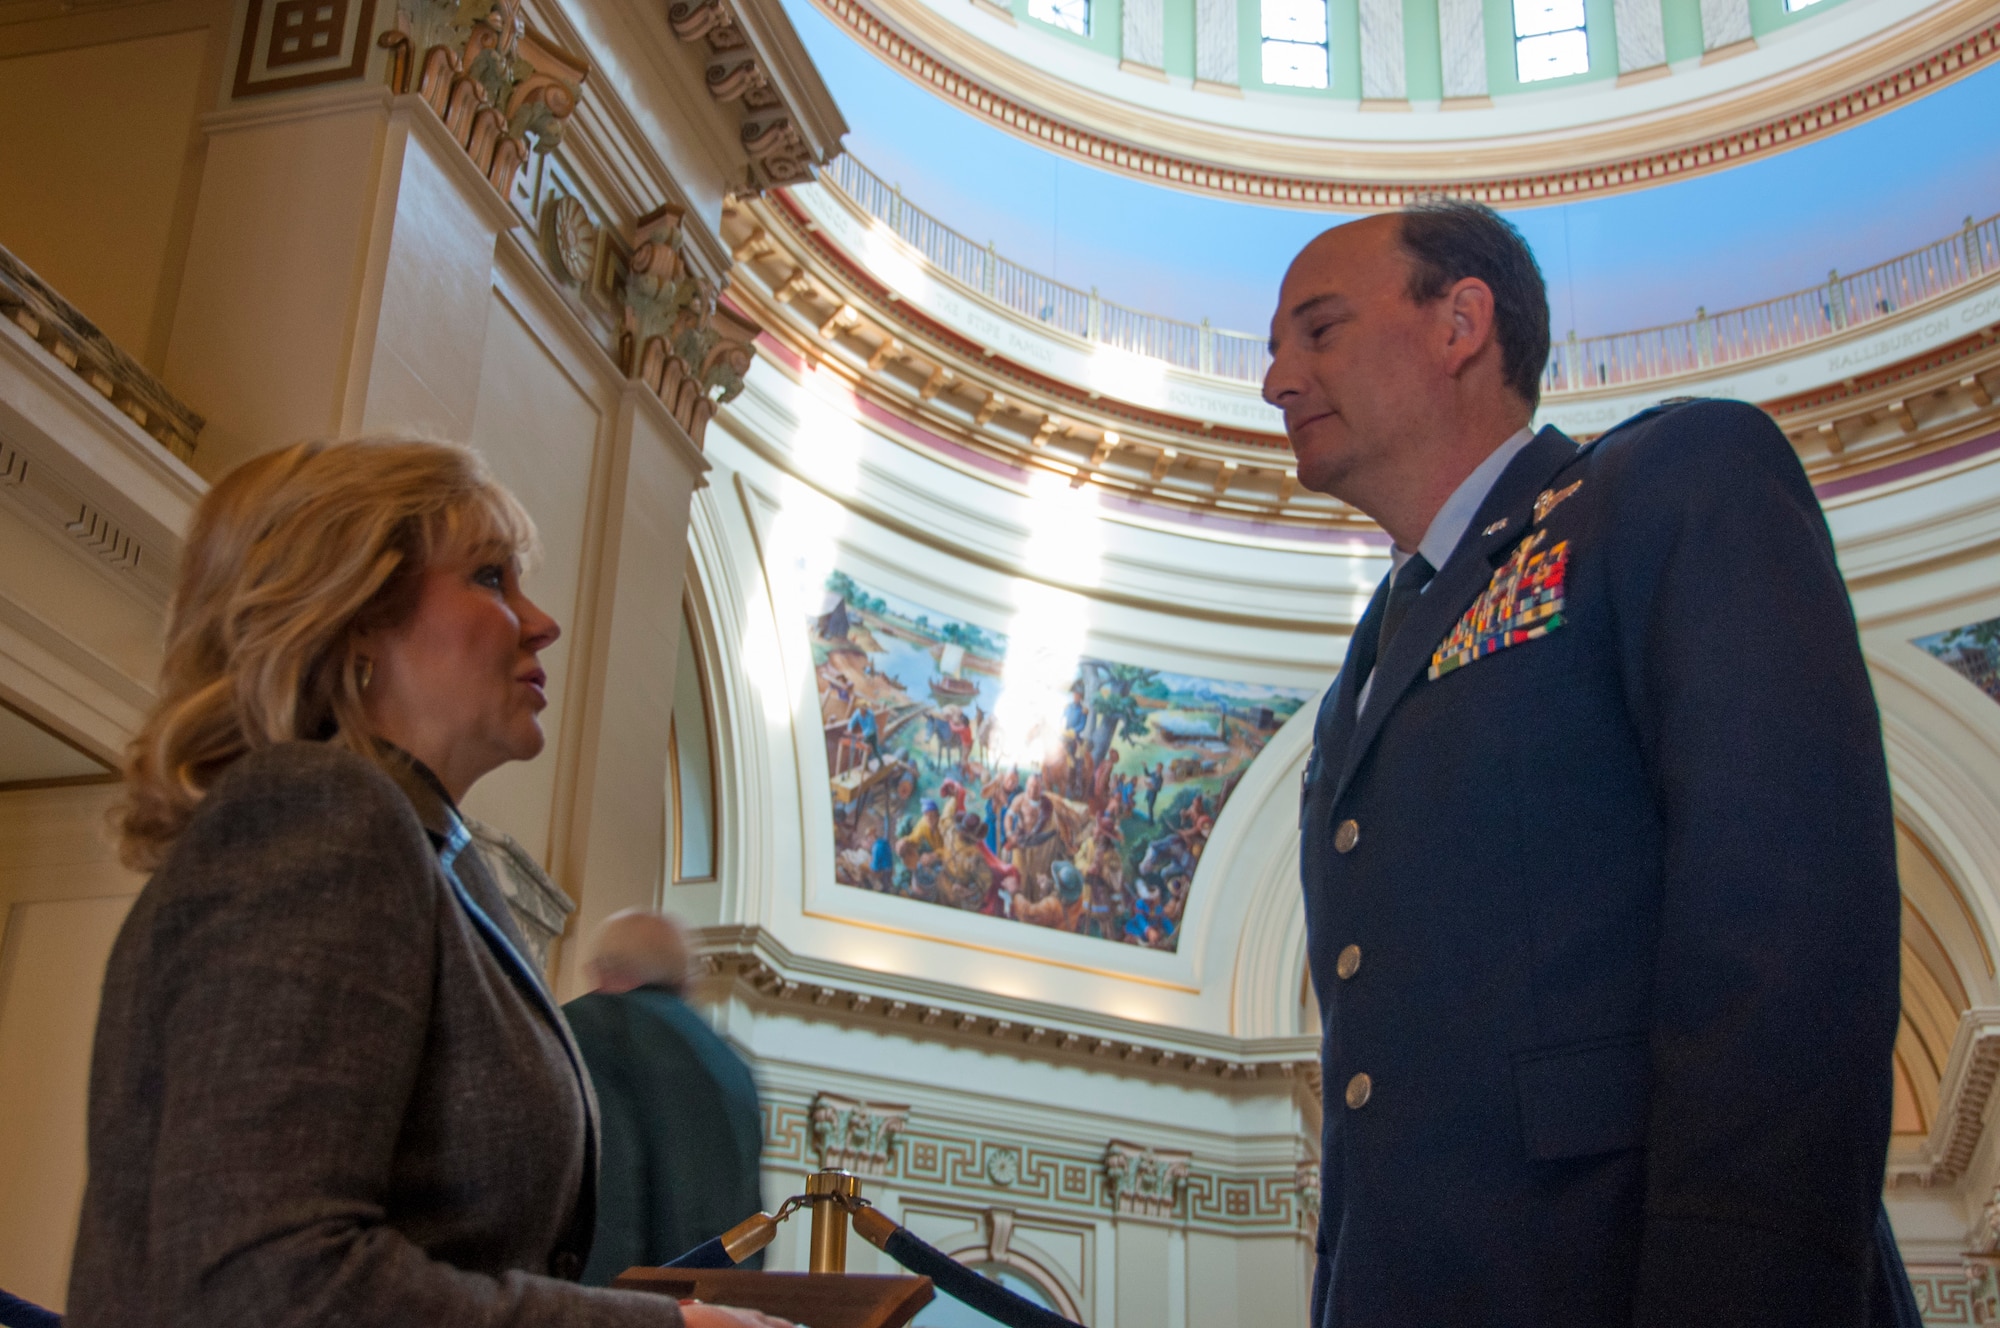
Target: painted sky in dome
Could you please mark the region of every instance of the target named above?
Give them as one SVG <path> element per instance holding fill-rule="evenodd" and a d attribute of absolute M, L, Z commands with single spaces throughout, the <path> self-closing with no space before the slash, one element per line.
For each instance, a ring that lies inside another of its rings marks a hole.
<path fill-rule="evenodd" d="M 1637 329 L 1782 295 L 1914 249 L 2000 209 L 2000 67 L 1955 82 L 1898 110 L 1774 157 L 1645 191 L 1507 213 L 1532 245 L 1549 281 L 1553 330 L 1587 335 Z M 1341 214 L 1253 206 L 1152 185 L 1064 158 L 994 128 L 910 82 L 836 28 L 807 0 L 786 0 L 787 9 L 852 128 L 845 144 L 861 163 L 903 189 L 910 202 L 978 241 L 993 241 L 1003 257 L 1136 309 L 1258 334 L 1266 330 L 1278 280 L 1294 252 Z"/>

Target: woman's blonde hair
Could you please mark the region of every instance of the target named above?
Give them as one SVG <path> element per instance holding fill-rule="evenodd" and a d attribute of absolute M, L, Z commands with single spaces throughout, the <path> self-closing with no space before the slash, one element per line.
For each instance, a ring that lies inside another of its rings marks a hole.
<path fill-rule="evenodd" d="M 118 814 L 122 857 L 137 870 L 156 866 L 224 768 L 250 751 L 293 739 L 328 739 L 376 759 L 381 751 L 363 723 L 364 666 L 354 643 L 359 631 L 399 627 L 415 609 L 423 570 L 441 556 L 526 557 L 535 545 L 533 521 L 470 449 L 398 436 L 302 443 L 250 460 L 222 479 L 202 500 L 187 541 L 169 619 L 158 703 L 127 751 L 126 798 Z"/>

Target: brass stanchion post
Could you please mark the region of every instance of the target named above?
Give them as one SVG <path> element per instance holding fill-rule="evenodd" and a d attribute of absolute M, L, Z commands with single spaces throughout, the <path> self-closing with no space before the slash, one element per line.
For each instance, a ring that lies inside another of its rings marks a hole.
<path fill-rule="evenodd" d="M 826 1169 L 807 1177 L 805 1194 L 812 1207 L 812 1220 L 809 1256 L 809 1271 L 815 1273 L 845 1273 L 848 1214 L 843 1200 L 857 1197 L 859 1193 L 859 1178 L 844 1170 Z"/>

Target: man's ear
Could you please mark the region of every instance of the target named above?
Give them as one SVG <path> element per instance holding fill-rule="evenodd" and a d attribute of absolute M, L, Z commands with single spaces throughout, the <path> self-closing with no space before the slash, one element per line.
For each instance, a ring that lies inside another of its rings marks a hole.
<path fill-rule="evenodd" d="M 1443 296 L 1443 303 L 1451 326 L 1445 354 L 1445 368 L 1450 376 L 1457 377 L 1483 350 L 1494 342 L 1494 299 L 1490 288 L 1482 279 L 1467 277 L 1456 282 Z"/>

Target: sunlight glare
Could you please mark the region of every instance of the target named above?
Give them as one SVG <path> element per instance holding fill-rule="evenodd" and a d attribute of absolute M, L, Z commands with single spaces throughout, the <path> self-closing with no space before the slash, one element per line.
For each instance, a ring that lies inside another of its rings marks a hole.
<path fill-rule="evenodd" d="M 994 713 L 996 754 L 1001 765 L 1039 766 L 1061 736 L 1071 682 L 1076 678 L 1089 623 L 1088 602 L 1083 596 L 1023 577 L 1014 583 L 1016 610 L 1007 630 L 1008 644 Z M 1030 575 L 1087 586 L 1098 584 L 1102 564 L 1102 531 L 1095 488 L 1074 489 L 1059 475 L 1039 471 L 1030 478 L 1029 533 L 1020 561 Z"/>

